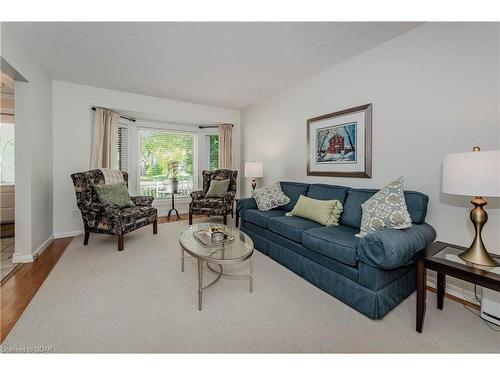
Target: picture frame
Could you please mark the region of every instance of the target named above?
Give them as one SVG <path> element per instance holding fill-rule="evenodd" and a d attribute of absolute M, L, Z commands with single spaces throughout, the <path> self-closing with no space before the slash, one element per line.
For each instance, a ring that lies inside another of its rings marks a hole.
<path fill-rule="evenodd" d="M 359 106 L 312 118 L 307 120 L 307 176 L 314 176 L 371 178 L 372 174 L 372 103 Z"/>

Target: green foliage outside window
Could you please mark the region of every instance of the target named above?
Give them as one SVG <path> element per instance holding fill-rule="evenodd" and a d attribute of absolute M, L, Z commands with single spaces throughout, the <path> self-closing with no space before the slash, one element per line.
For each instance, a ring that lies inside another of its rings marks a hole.
<path fill-rule="evenodd" d="M 210 151 L 209 158 L 209 166 L 211 171 L 218 169 L 218 157 L 219 139 L 218 135 L 210 135 L 209 138 Z"/>
<path fill-rule="evenodd" d="M 193 136 L 191 135 L 162 132 L 163 131 L 142 130 L 140 134 L 141 166 L 141 179 L 148 178 L 163 178 L 170 179 L 176 175 L 181 179 L 185 177 L 193 178 Z M 172 165 L 178 165 L 177 171 L 172 169 Z"/>

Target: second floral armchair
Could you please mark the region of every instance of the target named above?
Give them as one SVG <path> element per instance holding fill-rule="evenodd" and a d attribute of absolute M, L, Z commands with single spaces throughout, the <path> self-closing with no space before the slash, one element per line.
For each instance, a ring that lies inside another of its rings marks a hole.
<path fill-rule="evenodd" d="M 227 215 L 229 214 L 233 215 L 234 201 L 236 193 L 236 189 L 237 185 L 236 180 L 238 172 L 237 170 L 220 169 L 213 171 L 203 171 L 203 190 L 194 191 L 190 194 L 192 199 L 192 200 L 189 206 L 189 225 L 191 225 L 193 215 L 223 216 L 223 223 L 227 225 Z M 210 186 L 210 182 L 213 180 L 230 180 L 228 190 L 222 198 L 204 198 Z"/>

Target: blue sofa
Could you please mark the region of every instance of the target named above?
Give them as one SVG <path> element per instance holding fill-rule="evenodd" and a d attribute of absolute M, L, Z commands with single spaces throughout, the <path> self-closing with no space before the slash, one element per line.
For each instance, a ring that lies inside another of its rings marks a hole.
<path fill-rule="evenodd" d="M 405 191 L 405 199 L 412 222 L 412 227 L 402 230 L 386 229 L 372 233 L 361 239 L 354 236 L 359 233 L 362 211 L 361 205 L 378 191 L 374 189 L 355 189 L 342 186 L 288 182 L 280 182 L 283 191 L 291 200 L 287 205 L 268 211 L 259 211 L 253 198 L 238 200 L 237 207 L 241 222 L 241 230 L 252 238 L 256 249 L 265 254 L 331 295 L 339 299 L 372 319 L 380 319 L 412 293 L 416 287 L 416 278 L 413 257 L 415 253 L 434 241 L 436 233 L 432 226 L 425 222 L 428 200 L 428 196 L 419 192 Z M 285 216 L 285 213 L 292 210 L 300 195 L 323 200 L 339 199 L 344 207 L 339 226 L 327 227 L 303 218 Z"/>

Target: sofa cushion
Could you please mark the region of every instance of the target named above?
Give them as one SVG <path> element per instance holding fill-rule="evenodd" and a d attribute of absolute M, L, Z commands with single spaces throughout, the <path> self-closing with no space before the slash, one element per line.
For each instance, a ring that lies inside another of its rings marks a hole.
<path fill-rule="evenodd" d="M 324 227 L 322 225 L 312 221 L 305 219 L 297 217 L 291 217 L 284 216 L 280 217 L 273 217 L 269 218 L 268 223 L 268 228 L 273 232 L 281 235 L 296 242 L 301 242 L 303 230 L 314 228 L 320 227 Z"/>
<path fill-rule="evenodd" d="M 348 265 L 355 266 L 357 260 L 356 255 L 356 251 L 359 240 L 355 235 L 358 231 L 354 228 L 346 226 L 340 226 L 336 227 L 325 227 L 309 229 L 302 234 L 302 244 L 307 248 L 314 251 Z"/>
<path fill-rule="evenodd" d="M 413 224 L 421 224 L 425 222 L 427 211 L 429 197 L 425 194 L 419 192 L 413 191 L 405 191 L 404 194 L 407 207 L 409 213 Z"/>
<path fill-rule="evenodd" d="M 349 189 L 344 205 L 344 210 L 340 222 L 343 225 L 347 225 L 356 228 L 360 228 L 361 223 L 362 211 L 361 205 L 378 192 L 378 189 Z M 427 195 L 419 192 L 411 191 L 404 191 L 405 201 L 413 224 L 424 224 L 427 211 L 428 199 Z"/>
<path fill-rule="evenodd" d="M 285 216 L 286 211 L 279 209 L 267 211 L 261 211 L 257 209 L 248 209 L 245 213 L 245 220 L 263 228 L 268 228 L 268 222 L 269 218 L 279 216 Z"/>
<path fill-rule="evenodd" d="M 307 195 L 310 184 L 294 182 L 280 182 L 282 190 L 286 196 L 290 198 L 290 202 L 281 207 L 287 211 L 291 211 L 297 202 L 300 195 Z"/>
<path fill-rule="evenodd" d="M 347 195 L 348 187 L 334 185 L 320 184 L 311 184 L 309 188 L 307 193 L 307 197 L 315 199 L 324 200 L 337 200 L 344 204 Z"/>

